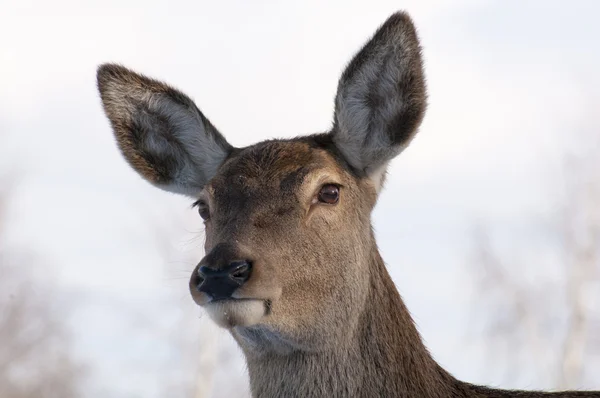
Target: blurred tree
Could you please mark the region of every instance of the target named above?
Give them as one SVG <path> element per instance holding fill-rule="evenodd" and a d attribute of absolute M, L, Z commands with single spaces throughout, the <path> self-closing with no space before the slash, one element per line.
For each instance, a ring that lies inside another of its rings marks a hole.
<path fill-rule="evenodd" d="M 583 367 L 587 353 L 595 350 L 599 355 L 600 347 L 589 347 L 593 343 L 600 343 L 589 338 L 594 335 L 591 329 L 594 323 L 600 319 L 599 308 L 591 306 L 594 295 L 594 289 L 598 289 L 600 273 L 600 158 L 597 153 L 600 146 L 596 144 L 590 147 L 596 150 L 580 158 L 570 158 L 566 167 L 565 192 L 567 192 L 560 231 L 561 231 L 564 262 L 566 268 L 565 277 L 566 301 L 569 314 L 569 320 L 561 349 L 560 376 L 559 387 L 568 388 L 579 384 L 583 376 Z M 600 334 L 600 329 L 596 329 L 596 334 Z"/>
<path fill-rule="evenodd" d="M 578 144 L 566 157 L 560 178 L 553 177 L 553 184 L 558 186 L 558 220 L 543 225 L 544 235 L 552 237 L 550 243 L 526 259 L 515 254 L 519 246 L 513 242 L 509 251 L 495 247 L 489 228 L 477 226 L 474 236 L 474 257 L 470 264 L 478 299 L 475 305 L 479 320 L 483 320 L 484 345 L 497 348 L 487 352 L 490 366 L 502 368 L 507 381 L 513 382 L 521 376 L 521 382 L 528 384 L 535 380 L 541 387 L 562 389 L 598 387 L 597 375 L 600 364 L 600 277 L 600 155 L 600 127 L 592 123 L 586 130 Z M 591 111 L 587 122 L 599 119 Z M 596 367 L 595 375 L 585 371 Z M 553 261 L 549 261 L 548 251 L 552 254 Z"/>
<path fill-rule="evenodd" d="M 173 396 L 191 398 L 225 398 L 234 397 L 239 398 L 250 397 L 249 382 L 241 352 L 234 341 L 226 332 L 215 325 L 193 301 L 188 292 L 188 283 L 190 275 L 196 264 L 203 255 L 203 233 L 197 230 L 198 218 L 195 213 L 191 218 L 187 211 L 179 217 L 173 217 L 165 224 L 153 228 L 156 232 L 156 247 L 160 249 L 161 257 L 166 260 L 165 271 L 166 275 L 172 275 L 171 298 L 167 305 L 176 315 L 171 323 L 161 326 L 155 322 L 150 328 L 157 337 L 167 342 L 173 354 L 165 372 L 160 375 L 162 396 Z M 179 232 L 186 222 L 193 238 L 183 238 Z M 181 239 L 187 242 L 181 247 Z"/>
<path fill-rule="evenodd" d="M 57 307 L 56 295 L 47 281 L 40 281 L 31 271 L 30 264 L 37 259 L 32 254 L 10 252 L 0 243 L 0 397 L 5 398 L 67 398 L 81 396 L 78 392 L 80 378 L 83 368 L 75 362 L 70 350 L 69 337 L 63 320 L 64 310 Z M 2 238 L 8 189 L 4 188 L 0 193 L 0 242 Z"/>

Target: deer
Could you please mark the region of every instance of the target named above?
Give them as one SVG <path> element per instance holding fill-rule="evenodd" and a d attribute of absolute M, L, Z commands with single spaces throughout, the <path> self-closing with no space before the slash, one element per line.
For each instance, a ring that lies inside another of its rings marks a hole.
<path fill-rule="evenodd" d="M 333 124 L 329 131 L 287 139 L 271 139 L 241 148 L 232 146 L 187 95 L 169 85 L 113 63 L 101 64 L 97 71 L 97 84 L 105 113 L 111 125 L 117 145 L 127 162 L 141 177 L 160 189 L 189 197 L 203 220 L 205 231 L 205 255 L 194 268 L 188 285 L 193 299 L 215 323 L 228 331 L 238 343 L 246 361 L 252 397 L 600 397 L 600 391 L 537 392 L 500 390 L 460 381 L 439 365 L 429 353 L 379 253 L 370 217 L 384 184 L 388 164 L 410 144 L 422 121 L 428 104 L 420 41 L 412 20 L 404 11 L 391 15 L 350 61 L 340 77 L 334 103 Z"/>

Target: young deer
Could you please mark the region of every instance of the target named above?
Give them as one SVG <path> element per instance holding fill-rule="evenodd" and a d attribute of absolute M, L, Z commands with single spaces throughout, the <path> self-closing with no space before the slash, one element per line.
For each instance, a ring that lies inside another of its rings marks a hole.
<path fill-rule="evenodd" d="M 380 192 L 388 163 L 408 145 L 420 125 L 426 109 L 426 91 L 418 38 L 409 16 L 399 12 L 390 17 L 348 65 L 338 84 L 333 126 L 329 132 L 287 140 L 269 140 L 244 148 L 232 147 L 187 96 L 171 87 L 114 64 L 102 65 L 98 71 L 98 85 L 103 104 L 124 157 L 142 177 L 162 189 L 193 197 L 206 226 L 206 254 L 192 273 L 190 284 L 192 297 L 217 324 L 229 330 L 242 349 L 247 361 L 253 397 L 600 397 L 600 392 L 541 393 L 496 390 L 461 382 L 440 367 L 429 354 L 380 257 L 371 226 L 371 213 Z"/>

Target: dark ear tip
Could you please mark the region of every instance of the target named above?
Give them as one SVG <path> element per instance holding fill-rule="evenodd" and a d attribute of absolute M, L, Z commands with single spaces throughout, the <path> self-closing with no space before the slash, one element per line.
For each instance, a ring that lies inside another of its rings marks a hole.
<path fill-rule="evenodd" d="M 377 32 L 381 35 L 385 37 L 393 37 L 402 38 L 409 41 L 405 44 L 411 43 L 418 44 L 417 31 L 411 17 L 405 11 L 398 11 L 390 16 L 381 26 Z M 379 36 L 376 32 L 375 36 Z"/>
<path fill-rule="evenodd" d="M 117 71 L 118 65 L 109 63 L 105 63 L 98 66 L 97 71 L 97 83 L 98 87 L 102 92 L 102 90 L 107 82 L 113 79 Z"/>
<path fill-rule="evenodd" d="M 403 11 L 398 11 L 390 16 L 383 25 L 386 26 L 407 26 L 414 27 L 414 23 L 413 23 L 412 19 L 407 12 Z"/>
<path fill-rule="evenodd" d="M 397 11 L 390 16 L 386 22 L 386 23 L 390 22 L 391 23 L 412 23 L 412 20 L 408 13 L 404 11 Z"/>
<path fill-rule="evenodd" d="M 133 74 L 130 70 L 123 66 L 115 63 L 105 63 L 98 66 L 97 71 L 97 81 L 99 89 L 102 90 L 105 84 L 112 81 L 123 81 L 127 75 Z"/>

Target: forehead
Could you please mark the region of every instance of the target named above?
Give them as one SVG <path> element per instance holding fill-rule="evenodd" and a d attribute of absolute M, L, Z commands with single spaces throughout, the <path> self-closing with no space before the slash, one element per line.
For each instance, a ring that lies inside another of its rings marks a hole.
<path fill-rule="evenodd" d="M 223 166 L 217 175 L 210 183 L 207 189 L 212 190 L 217 190 L 234 185 L 250 186 L 279 184 L 282 189 L 293 188 L 304 181 L 306 177 L 317 172 L 339 175 L 342 170 L 335 158 L 324 149 L 313 146 L 306 142 L 290 141 L 270 141 L 261 143 L 242 149 L 231 157 Z"/>

